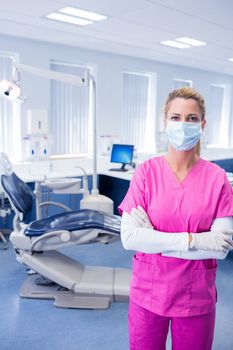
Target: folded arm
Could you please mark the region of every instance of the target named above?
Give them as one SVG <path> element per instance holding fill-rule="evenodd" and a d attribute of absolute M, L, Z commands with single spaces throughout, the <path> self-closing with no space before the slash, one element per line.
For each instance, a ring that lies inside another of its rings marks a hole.
<path fill-rule="evenodd" d="M 193 260 L 212 259 L 225 259 L 229 252 L 230 251 L 226 249 L 221 251 L 212 250 L 190 249 L 186 252 L 176 251 L 165 252 L 161 255 L 166 256 L 175 257 L 185 259 Z M 223 230 L 232 230 L 233 228 L 233 217 L 224 217 L 222 218 L 217 218 L 214 220 L 210 230 L 211 232 Z"/>
<path fill-rule="evenodd" d="M 188 233 L 180 233 L 176 234 L 170 233 L 162 233 L 153 229 L 152 227 L 141 227 L 137 224 L 132 216 L 126 212 L 123 212 L 121 226 L 121 240 L 123 245 L 125 249 L 130 250 L 134 250 L 146 253 L 158 253 L 172 251 L 176 250 L 179 251 L 188 251 L 189 247 L 189 238 Z"/>
<path fill-rule="evenodd" d="M 149 219 L 142 207 L 132 209 L 130 214 L 124 212 L 122 217 L 121 234 L 122 243 L 125 249 L 140 251 L 146 253 L 161 253 L 165 256 L 169 256 L 186 259 L 204 259 L 213 258 L 224 259 L 226 256 L 229 250 L 233 249 L 233 243 L 230 238 L 232 235 L 233 219 L 231 218 L 216 219 L 215 223 L 212 226 L 212 232 L 208 232 L 192 235 L 186 232 L 172 233 L 158 231 L 153 229 Z M 221 226 L 221 230 L 216 230 L 220 228 Z M 223 224 L 224 221 L 225 227 Z"/>

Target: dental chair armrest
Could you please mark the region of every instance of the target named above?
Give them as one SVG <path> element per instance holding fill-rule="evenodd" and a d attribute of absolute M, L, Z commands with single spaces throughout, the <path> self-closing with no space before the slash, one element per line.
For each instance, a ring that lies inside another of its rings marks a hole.
<path fill-rule="evenodd" d="M 60 236 L 61 241 L 64 242 L 68 242 L 70 239 L 71 235 L 69 231 L 65 230 L 58 230 L 56 231 L 52 231 L 44 234 L 33 241 L 30 248 L 30 252 L 33 252 L 35 248 L 36 245 L 40 242 L 48 238 Z"/>
<path fill-rule="evenodd" d="M 65 205 L 64 204 L 51 201 L 46 201 L 48 202 L 44 202 L 40 204 L 39 203 L 39 207 L 49 206 L 51 205 L 59 207 L 65 210 L 66 211 L 72 211 L 72 209 Z"/>

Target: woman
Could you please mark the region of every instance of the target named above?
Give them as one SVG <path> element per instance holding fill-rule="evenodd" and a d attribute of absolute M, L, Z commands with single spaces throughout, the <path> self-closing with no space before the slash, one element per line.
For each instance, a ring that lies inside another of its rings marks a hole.
<path fill-rule="evenodd" d="M 212 163 L 200 158 L 198 152 L 201 135 L 206 123 L 205 116 L 205 105 L 202 96 L 194 89 L 185 87 L 171 92 L 165 104 L 164 120 L 169 143 L 168 151 L 166 155 L 149 159 L 137 169 L 124 199 L 119 208 L 122 215 L 121 239 L 125 249 L 137 250 L 133 260 L 133 272 L 130 290 L 129 321 L 130 350 L 165 350 L 169 326 L 171 323 L 172 350 L 210 350 L 212 345 L 215 320 L 216 288 L 215 284 L 216 274 L 216 258 L 224 258 L 233 247 L 232 234 L 233 192 L 223 169 Z"/>

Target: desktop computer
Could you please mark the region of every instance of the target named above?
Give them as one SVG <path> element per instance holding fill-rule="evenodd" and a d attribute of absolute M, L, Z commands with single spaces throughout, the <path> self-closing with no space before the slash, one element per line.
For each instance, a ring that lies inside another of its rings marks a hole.
<path fill-rule="evenodd" d="M 119 168 L 114 168 L 108 169 L 111 171 L 123 171 L 121 172 L 128 171 L 128 169 L 124 167 L 127 165 L 132 165 L 133 155 L 134 149 L 134 145 L 118 144 L 113 144 L 111 153 L 111 157 L 110 162 L 112 163 L 116 163 L 121 164 L 121 167 Z"/>

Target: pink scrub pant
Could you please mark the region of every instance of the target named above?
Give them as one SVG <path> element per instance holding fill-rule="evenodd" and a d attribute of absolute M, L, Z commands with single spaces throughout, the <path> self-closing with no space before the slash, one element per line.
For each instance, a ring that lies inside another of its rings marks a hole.
<path fill-rule="evenodd" d="M 166 342 L 170 321 L 171 323 L 172 350 L 211 350 L 213 340 L 215 319 L 215 309 L 210 313 L 198 316 L 186 317 L 164 317 L 153 313 L 130 301 L 129 310 L 129 326 L 130 350 L 166 350 Z"/>

